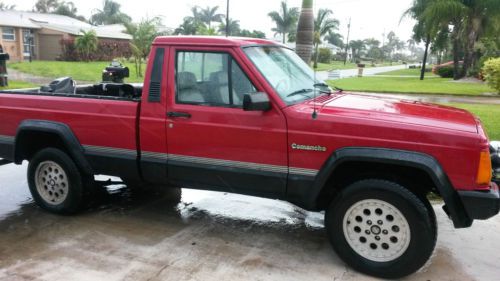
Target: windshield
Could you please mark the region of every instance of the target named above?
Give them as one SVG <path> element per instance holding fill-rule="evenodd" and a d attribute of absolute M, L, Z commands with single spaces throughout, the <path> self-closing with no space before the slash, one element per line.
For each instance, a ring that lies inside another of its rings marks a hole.
<path fill-rule="evenodd" d="M 250 59 L 280 96 L 287 104 L 291 104 L 308 99 L 325 92 L 329 92 L 329 88 L 321 81 L 315 80 L 313 70 L 293 51 L 286 48 L 275 46 L 253 46 L 251 47 L 245 47 L 244 51 Z"/>

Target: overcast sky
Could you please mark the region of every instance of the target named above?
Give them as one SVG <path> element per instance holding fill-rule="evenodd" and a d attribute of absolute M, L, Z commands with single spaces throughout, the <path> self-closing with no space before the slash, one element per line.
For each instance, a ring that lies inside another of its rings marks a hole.
<path fill-rule="evenodd" d="M 352 17 L 351 39 L 362 39 L 373 37 L 381 41 L 383 32 L 395 31 L 401 39 L 406 40 L 410 38 L 413 24 L 412 20 L 407 19 L 400 22 L 401 15 L 411 4 L 412 0 L 314 0 L 315 10 L 322 8 L 330 8 L 334 13 L 334 17 L 340 20 L 340 33 L 345 37 L 347 33 L 347 23 Z M 225 14 L 226 0 L 135 0 L 131 1 L 121 0 L 115 0 L 122 5 L 122 11 L 132 16 L 134 21 L 138 21 L 143 17 L 162 16 L 164 25 L 168 27 L 175 28 L 182 22 L 182 18 L 190 14 L 190 8 L 194 6 L 219 6 L 220 12 Z M 281 0 L 253 0 L 249 1 L 237 0 L 230 0 L 230 17 L 240 20 L 241 27 L 245 29 L 265 31 L 268 36 L 274 35 L 271 29 L 274 25 L 267 15 L 269 11 L 278 10 Z M 88 18 L 96 9 L 102 6 L 102 0 L 71 0 L 76 4 L 79 13 Z M 18 9 L 31 10 L 37 0 L 2 0 L 7 4 L 15 4 Z M 287 0 L 290 7 L 300 7 L 302 0 Z"/>

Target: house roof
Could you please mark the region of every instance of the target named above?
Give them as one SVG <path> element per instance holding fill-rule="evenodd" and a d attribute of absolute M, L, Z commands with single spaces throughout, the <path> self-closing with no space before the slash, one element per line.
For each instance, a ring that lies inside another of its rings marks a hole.
<path fill-rule="evenodd" d="M 9 10 L 7 11 L 0 11 L 0 26 L 6 26 L 27 28 L 36 29 L 45 28 L 62 32 L 74 35 L 81 35 L 81 30 L 85 31 L 94 30 L 98 38 L 127 39 L 133 38 L 128 34 L 124 34 L 125 27 L 119 25 L 103 26 L 94 26 L 85 22 L 66 16 L 61 15 L 16 11 Z"/>
<path fill-rule="evenodd" d="M 181 45 L 185 44 L 196 45 L 226 46 L 235 46 L 258 45 L 277 45 L 281 46 L 280 43 L 264 39 L 253 38 L 239 37 L 208 36 L 159 36 L 154 40 L 153 44 L 160 44 Z"/>

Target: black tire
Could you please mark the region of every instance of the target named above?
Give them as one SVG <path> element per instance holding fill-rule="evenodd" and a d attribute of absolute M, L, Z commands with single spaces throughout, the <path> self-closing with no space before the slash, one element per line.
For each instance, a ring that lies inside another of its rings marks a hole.
<path fill-rule="evenodd" d="M 430 213 L 430 205 L 425 203 L 414 194 L 399 184 L 385 180 L 373 179 L 357 181 L 343 189 L 330 205 L 325 214 L 325 226 L 332 246 L 343 261 L 356 270 L 374 276 L 384 278 L 400 278 L 415 272 L 423 266 L 431 256 L 436 245 L 437 229 L 434 213 Z M 407 224 L 393 218 L 393 223 L 386 220 L 387 216 L 381 215 L 383 219 L 376 222 L 381 223 L 380 228 L 374 228 L 376 215 L 381 211 L 375 206 L 370 208 L 372 202 L 386 204 L 388 212 L 394 212 L 398 218 L 397 212 L 390 208 L 395 207 L 399 214 L 406 220 Z M 361 216 L 361 222 L 357 221 L 359 216 L 355 216 L 355 222 L 351 222 L 352 215 L 362 210 L 369 209 L 365 217 Z M 402 235 L 409 232 L 409 235 L 392 244 L 393 235 Z M 389 251 L 386 258 L 385 246 L 389 250 L 396 249 L 396 253 L 390 256 Z M 402 233 L 391 232 L 395 224 L 400 224 L 401 228 L 395 228 Z M 351 247 L 350 243 L 358 246 L 358 251 Z M 355 240 L 358 234 L 359 244 Z M 368 206 L 360 208 L 356 206 Z M 381 244 L 386 241 L 385 245 Z"/>
<path fill-rule="evenodd" d="M 66 215 L 67 214 L 73 214 L 81 210 L 86 205 L 87 199 L 90 197 L 88 183 L 86 179 L 79 170 L 71 158 L 64 152 L 55 148 L 46 148 L 36 153 L 29 163 L 28 170 L 28 182 L 31 194 L 36 203 L 42 208 L 53 213 Z M 63 185 L 68 187 L 64 189 L 68 192 L 65 196 L 61 191 L 61 198 L 65 197 L 59 201 L 52 202 L 44 197 L 41 192 L 42 188 L 47 191 L 47 182 L 40 180 L 39 185 L 43 187 L 37 188 L 37 177 L 43 173 L 41 170 L 43 165 L 47 165 L 47 163 L 56 163 L 62 170 L 67 178 L 64 183 L 58 183 L 54 185 L 49 185 L 49 191 L 52 187 L 54 195 L 56 193 L 55 189 Z"/>

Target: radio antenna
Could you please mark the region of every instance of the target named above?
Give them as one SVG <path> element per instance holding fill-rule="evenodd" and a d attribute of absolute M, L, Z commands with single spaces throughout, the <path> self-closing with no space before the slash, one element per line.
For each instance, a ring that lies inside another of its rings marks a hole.
<path fill-rule="evenodd" d="M 315 62 L 317 62 L 318 58 L 319 49 L 319 45 L 318 43 L 318 47 L 315 51 L 314 57 L 315 56 L 314 60 L 313 65 L 313 69 L 314 73 L 313 78 L 314 79 L 313 83 L 313 109 L 312 118 L 313 120 L 317 119 L 318 113 L 317 114 L 316 103 L 316 80 L 317 64 L 314 63 Z M 313 4 L 313 12 L 314 14 L 316 3 L 318 1 L 314 1 Z M 313 39 L 314 37 L 314 29 L 313 31 Z M 313 48 L 314 46 L 314 39 L 313 41 Z"/>
<path fill-rule="evenodd" d="M 313 97 L 314 95 L 313 102 L 313 108 L 312 119 L 316 119 L 318 115 L 317 113 L 316 104 L 316 84 L 317 64 L 316 66 L 313 62 L 313 67 L 314 73 L 313 77 L 314 81 L 313 90 Z M 319 47 L 315 51 L 314 57 L 315 56 L 314 60 L 316 63 L 318 59 Z"/>

